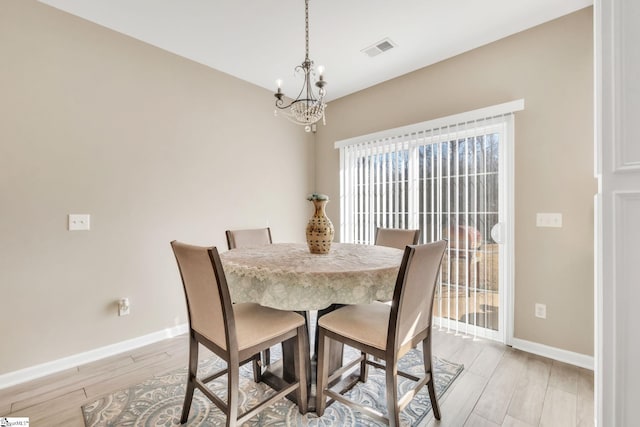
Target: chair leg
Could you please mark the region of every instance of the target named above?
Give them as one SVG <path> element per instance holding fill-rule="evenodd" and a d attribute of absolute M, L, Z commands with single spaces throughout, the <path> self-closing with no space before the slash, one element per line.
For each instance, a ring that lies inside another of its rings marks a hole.
<path fill-rule="evenodd" d="M 359 380 L 363 383 L 367 382 L 368 372 L 368 364 L 366 363 L 368 355 L 364 352 L 360 352 L 363 358 L 362 362 L 360 364 L 360 371 Z"/>
<path fill-rule="evenodd" d="M 324 390 L 328 384 L 328 372 L 330 339 L 326 337 L 323 330 L 319 332 L 318 341 L 318 347 L 316 352 L 317 358 L 317 370 L 316 403 L 316 411 L 318 418 L 323 415 L 326 405 L 326 398 L 324 394 Z"/>
<path fill-rule="evenodd" d="M 195 382 L 198 366 L 198 355 L 199 345 L 192 332 L 190 333 L 189 344 L 189 370 L 186 391 L 180 423 L 184 424 L 187 422 L 195 388 Z"/>
<path fill-rule="evenodd" d="M 258 354 L 253 357 L 252 361 L 253 375 L 254 382 L 258 383 L 262 381 L 262 368 L 260 356 L 259 354 Z"/>
<path fill-rule="evenodd" d="M 433 410 L 434 416 L 436 420 L 440 420 L 441 419 L 441 415 L 439 407 L 439 404 L 436 396 L 435 391 L 433 376 L 427 384 L 427 386 L 430 398 L 431 404 Z"/>
<path fill-rule="evenodd" d="M 239 396 L 239 366 L 236 359 L 236 361 L 229 361 L 227 375 L 227 420 L 226 427 L 236 427 L 237 425 Z"/>
<path fill-rule="evenodd" d="M 430 333 L 424 341 L 423 339 L 423 356 L 425 372 L 430 375 L 430 379 L 427 383 L 427 386 L 434 415 L 435 419 L 440 420 L 441 416 L 439 405 L 435 391 L 433 371 L 432 365 L 431 346 L 431 335 Z"/>
<path fill-rule="evenodd" d="M 397 380 L 398 376 L 397 371 L 397 362 L 386 359 L 386 393 L 388 417 L 390 427 L 400 427 L 398 398 L 397 385 L 398 381 Z"/>

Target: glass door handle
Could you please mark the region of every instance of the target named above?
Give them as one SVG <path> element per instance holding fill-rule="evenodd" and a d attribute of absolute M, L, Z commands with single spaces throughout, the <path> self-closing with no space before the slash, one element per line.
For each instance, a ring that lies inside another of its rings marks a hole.
<path fill-rule="evenodd" d="M 501 222 L 495 224 L 492 228 L 490 233 L 492 238 L 495 242 L 499 244 L 503 244 L 504 242 L 504 234 L 505 224 Z"/>

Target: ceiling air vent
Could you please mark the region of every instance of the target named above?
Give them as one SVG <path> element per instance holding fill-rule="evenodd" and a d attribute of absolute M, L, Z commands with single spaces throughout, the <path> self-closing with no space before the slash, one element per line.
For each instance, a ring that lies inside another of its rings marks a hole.
<path fill-rule="evenodd" d="M 386 38 L 362 50 L 366 54 L 370 57 L 376 56 L 397 46 L 390 40 L 390 39 Z"/>

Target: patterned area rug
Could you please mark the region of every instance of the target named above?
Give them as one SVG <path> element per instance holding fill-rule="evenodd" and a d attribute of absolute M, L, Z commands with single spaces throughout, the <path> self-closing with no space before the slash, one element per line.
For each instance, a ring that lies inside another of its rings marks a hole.
<path fill-rule="evenodd" d="M 139 384 L 106 396 L 82 407 L 86 426 L 179 426 L 188 370 L 184 368 L 163 376 L 156 377 Z M 296 406 L 286 399 L 282 399 L 247 422 L 244 426 L 345 426 L 377 426 L 381 424 L 337 402 L 329 406 L 321 419 L 314 412 L 301 416 Z M 376 407 L 386 414 L 384 371 L 370 367 L 367 383 L 359 383 L 347 394 L 354 400 Z M 225 418 L 221 411 L 196 389 L 187 426 L 225 426 Z M 240 405 L 242 411 L 253 405 L 265 395 L 273 392 L 267 385 L 252 382 L 251 364 L 241 367 L 240 390 Z M 402 426 L 418 426 L 432 409 L 426 385 L 401 414 Z M 433 357 L 437 396 L 441 396 L 463 370 L 463 366 Z M 418 374 L 423 373 L 421 350 L 413 350 L 401 359 L 400 369 Z M 199 378 L 224 366 L 224 362 L 215 356 L 199 364 Z M 209 387 L 226 401 L 226 375 L 209 383 Z M 400 377 L 399 384 L 400 395 L 415 383 Z M 355 350 L 345 347 L 345 361 L 354 358 Z M 273 347 L 272 354 L 277 357 L 279 348 Z"/>

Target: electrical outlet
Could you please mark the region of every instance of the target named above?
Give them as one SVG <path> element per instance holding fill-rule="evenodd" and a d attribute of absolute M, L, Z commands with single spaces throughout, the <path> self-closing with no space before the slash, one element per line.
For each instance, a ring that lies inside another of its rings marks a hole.
<path fill-rule="evenodd" d="M 546 319 L 546 305 L 544 304 L 536 303 L 535 306 L 535 316 L 539 318 Z"/>
<path fill-rule="evenodd" d="M 130 303 L 128 298 L 121 298 L 118 302 L 118 315 L 121 316 L 129 315 L 130 313 Z"/>

